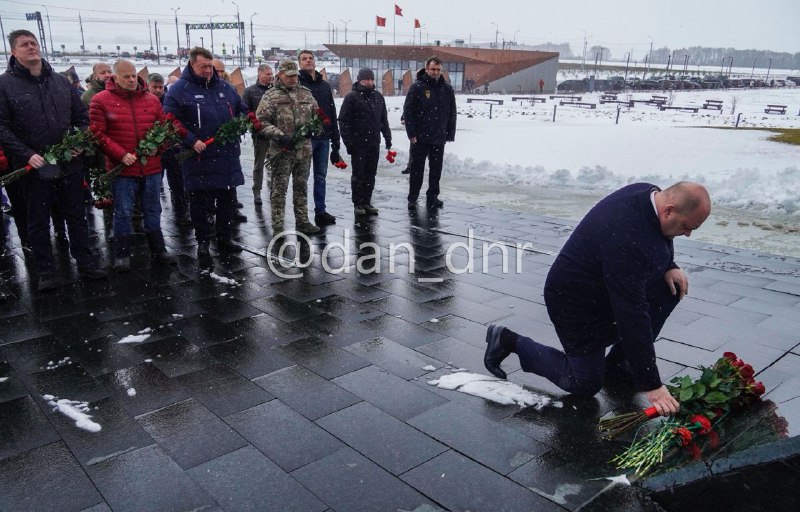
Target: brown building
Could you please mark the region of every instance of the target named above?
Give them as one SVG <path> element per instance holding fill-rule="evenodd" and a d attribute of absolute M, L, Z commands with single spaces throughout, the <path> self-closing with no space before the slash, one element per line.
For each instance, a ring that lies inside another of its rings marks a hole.
<path fill-rule="evenodd" d="M 477 48 L 458 46 L 361 45 L 327 44 L 326 47 L 340 58 L 340 72 L 350 69 L 350 76 L 357 74 L 360 68 L 367 67 L 375 71 L 377 88 L 385 89 L 385 83 L 390 80 L 397 94 L 404 94 L 418 71 L 429 57 L 435 55 L 442 60 L 444 73 L 457 92 L 531 93 L 539 91 L 539 81 L 544 79 L 544 92 L 555 92 L 559 53 L 555 52 Z"/>

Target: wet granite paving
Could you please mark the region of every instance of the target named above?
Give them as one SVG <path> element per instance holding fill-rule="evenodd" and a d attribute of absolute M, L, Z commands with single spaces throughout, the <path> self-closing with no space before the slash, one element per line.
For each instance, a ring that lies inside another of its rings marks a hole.
<path fill-rule="evenodd" d="M 558 347 L 541 298 L 544 278 L 572 223 L 552 218 L 447 201 L 439 212 L 407 211 L 404 197 L 377 192 L 378 217 L 354 219 L 345 182 L 336 181 L 329 186 L 329 209 L 339 221 L 292 252 L 312 258 L 308 268 L 282 267 L 264 250 L 271 235 L 268 208 L 255 208 L 245 187 L 239 192 L 249 222 L 239 225 L 235 238 L 253 251 L 198 262 L 191 230 L 175 226 L 165 194 L 163 222 L 168 246 L 181 257 L 177 268 L 151 268 L 144 239 L 137 238 L 131 274 L 112 274 L 107 282 L 81 282 L 70 269 L 64 246 L 54 244 L 65 282 L 57 292 L 40 294 L 28 274 L 29 263 L 11 237 L 0 260 L 0 291 L 7 295 L 0 308 L 0 510 L 273 510 L 278 511 L 417 510 L 682 510 L 690 496 L 738 488 L 725 472 L 759 462 L 782 461 L 761 471 L 750 467 L 748 477 L 759 483 L 765 510 L 793 509 L 791 496 L 769 491 L 778 474 L 797 482 L 800 423 L 800 261 L 686 240 L 676 241 L 677 260 L 690 275 L 692 290 L 665 327 L 656 346 L 663 378 L 690 373 L 731 349 L 754 365 L 769 391 L 765 402 L 721 430 L 722 444 L 705 449 L 699 463 L 678 455 L 676 469 L 627 488 L 600 479 L 620 473 L 607 462 L 624 445 L 598 440 L 595 420 L 610 411 L 642 406 L 642 398 L 618 389 L 605 389 L 594 399 L 571 398 L 540 377 L 522 373 L 514 356 L 505 363 L 511 380 L 550 397 L 561 406 L 523 409 L 433 387 L 426 382 L 459 367 L 481 374 L 485 326 L 496 322 Z M 47 404 L 42 394 L 86 402 L 100 432 L 85 431 Z M 504 273 L 501 249 L 481 253 L 481 241 L 532 242 L 533 250 L 507 249 L 511 273 Z M 447 256 L 450 245 L 465 242 L 468 228 L 476 235 L 473 273 L 448 272 L 447 264 L 463 269 L 469 261 L 463 248 Z M 99 254 L 108 262 L 102 213 L 92 211 L 91 225 Z M 121 338 L 148 329 L 150 337 L 142 343 L 119 344 Z M 409 243 L 414 256 L 401 249 L 391 256 L 390 246 Z M 237 281 L 233 286 L 216 280 L 210 273 Z"/>

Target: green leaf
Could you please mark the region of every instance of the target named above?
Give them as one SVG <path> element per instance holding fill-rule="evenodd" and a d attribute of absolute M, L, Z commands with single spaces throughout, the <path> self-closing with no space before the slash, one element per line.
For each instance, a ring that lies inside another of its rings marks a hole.
<path fill-rule="evenodd" d="M 717 391 L 713 391 L 709 393 L 705 396 L 706 402 L 712 404 L 725 403 L 728 399 L 727 395 Z"/>
<path fill-rule="evenodd" d="M 680 391 L 679 395 L 679 399 L 682 403 L 691 399 L 693 395 L 693 390 L 690 386 L 689 388 L 682 388 Z"/>
<path fill-rule="evenodd" d="M 681 387 L 683 388 L 687 388 L 691 386 L 692 386 L 692 381 L 691 377 L 687 375 L 688 376 L 684 376 L 681 380 Z"/>
<path fill-rule="evenodd" d="M 698 382 L 694 384 L 693 388 L 695 396 L 700 397 L 704 395 L 706 391 L 706 387 L 702 382 Z"/>
<path fill-rule="evenodd" d="M 719 378 L 715 378 L 710 381 L 709 386 L 711 388 L 715 388 L 723 381 Z"/>

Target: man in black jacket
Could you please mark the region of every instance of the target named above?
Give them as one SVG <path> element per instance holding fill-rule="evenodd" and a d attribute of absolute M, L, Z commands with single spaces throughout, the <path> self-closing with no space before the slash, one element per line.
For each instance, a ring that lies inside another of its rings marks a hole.
<path fill-rule="evenodd" d="M 410 88 L 405 100 L 403 114 L 407 135 L 411 143 L 409 160 L 411 164 L 408 200 L 408 209 L 416 209 L 416 204 L 421 188 L 424 176 L 425 159 L 429 160 L 429 186 L 426 192 L 428 209 L 442 208 L 443 204 L 438 198 L 440 191 L 439 184 L 442 168 L 445 143 L 454 141 L 456 128 L 457 113 L 454 90 L 442 77 L 442 61 L 436 56 L 427 59 L 425 69 L 417 72 L 417 80 Z"/>
<path fill-rule="evenodd" d="M 258 78 L 256 82 L 244 90 L 243 97 L 243 102 L 250 112 L 255 113 L 258 106 L 265 92 L 271 88 L 273 84 L 273 73 L 270 64 L 262 64 L 258 66 Z M 264 169 L 269 141 L 261 135 L 253 133 L 254 153 L 254 158 L 253 181 L 252 189 L 254 197 L 254 205 L 262 205 L 261 192 L 262 184 L 264 180 Z M 270 183 L 269 169 L 267 169 L 267 186 L 269 191 Z"/>
<path fill-rule="evenodd" d="M 551 267 L 544 288 L 544 297 L 548 312 L 564 351 L 543 345 L 500 326 L 490 326 L 487 333 L 487 347 L 484 360 L 486 368 L 498 378 L 507 378 L 499 363 L 513 351 L 519 356 L 522 369 L 545 377 L 566 391 L 583 396 L 592 396 L 600 390 L 604 380 L 627 380 L 636 391 L 645 392 L 648 399 L 662 416 L 677 413 L 679 405 L 662 384 L 656 362 L 654 343 L 664 323 L 678 302 L 688 292 L 688 279 L 674 262 L 673 238 L 677 236 L 688 236 L 702 225 L 710 213 L 711 203 L 706 188 L 696 183 L 680 182 L 662 191 L 652 184 L 640 183 L 626 186 L 608 196 L 593 207 L 575 229 Z"/>
<path fill-rule="evenodd" d="M 383 134 L 387 150 L 391 149 L 391 132 L 389 128 L 385 101 L 381 93 L 376 91 L 374 74 L 371 69 L 365 68 L 359 71 L 353 90 L 345 97 L 339 116 L 340 131 L 348 154 L 352 155 L 352 172 L 351 179 L 352 197 L 355 215 L 377 215 L 379 210 L 371 204 L 380 151 L 380 134 Z"/>
<path fill-rule="evenodd" d="M 28 233 L 39 274 L 38 290 L 50 290 L 56 288 L 55 267 L 50 238 L 50 214 L 53 204 L 57 205 L 68 226 L 70 252 L 77 261 L 79 276 L 91 279 L 106 278 L 106 272 L 98 268 L 89 248 L 88 226 L 83 205 L 83 158 L 75 151 L 71 162 L 59 165 L 48 165 L 42 155 L 47 147 L 60 142 L 67 131 L 74 127 L 84 129 L 89 125 L 87 112 L 77 92 L 66 78 L 53 71 L 49 64 L 41 58 L 40 47 L 34 34 L 26 30 L 18 30 L 10 33 L 8 37 L 12 53 L 7 70 L 0 78 L 0 137 L 14 169 L 29 165 L 34 169 L 20 180 L 27 208 Z"/>
<path fill-rule="evenodd" d="M 308 50 L 302 50 L 299 55 L 299 83 L 310 90 L 317 103 L 331 121 L 322 134 L 311 138 L 312 146 L 313 191 L 315 207 L 315 224 L 320 227 L 335 224 L 335 217 L 326 211 L 326 180 L 329 154 L 331 163 L 335 164 L 342 159 L 339 154 L 340 146 L 340 137 L 337 119 L 337 114 L 331 87 L 315 69 L 315 59 L 313 53 Z"/>

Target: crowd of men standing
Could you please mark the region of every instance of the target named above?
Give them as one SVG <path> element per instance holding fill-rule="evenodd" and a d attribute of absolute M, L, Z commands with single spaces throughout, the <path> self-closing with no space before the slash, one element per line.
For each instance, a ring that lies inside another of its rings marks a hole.
<path fill-rule="evenodd" d="M 111 184 L 114 270 L 123 272 L 131 270 L 131 255 L 136 229 L 144 231 L 154 264 L 169 265 L 177 260 L 167 250 L 161 228 L 160 191 L 166 173 L 176 225 L 194 228 L 200 258 L 212 256 L 212 242 L 218 254 L 243 250 L 233 239 L 233 223 L 244 222 L 235 188 L 244 185 L 239 141 L 218 144 L 206 143 L 227 120 L 253 111 L 264 128 L 252 134 L 255 154 L 252 187 L 255 206 L 261 206 L 264 180 L 268 189 L 274 236 L 284 231 L 285 208 L 290 180 L 296 231 L 310 235 L 337 221 L 326 206 L 326 179 L 328 163 L 343 165 L 341 141 L 352 160 L 352 195 L 355 215 L 378 215 L 378 209 L 371 205 L 382 135 L 388 151 L 393 145 L 384 101 L 370 69 L 362 69 L 338 116 L 331 86 L 316 69 L 314 54 L 306 49 L 298 54 L 298 61 L 281 61 L 275 77 L 269 65 L 258 66 L 258 80 L 240 96 L 228 81 L 223 64 L 204 48 L 192 48 L 188 64 L 173 84 L 154 72 L 145 83 L 132 62 L 96 63 L 82 95 L 42 58 L 36 36 L 25 29 L 9 33 L 11 56 L 6 73 L 0 76 L 0 146 L 9 157 L 11 170 L 30 165 L 31 171 L 7 187 L 21 246 L 35 260 L 39 291 L 53 290 L 60 285 L 51 245 L 50 226 L 66 225 L 70 252 L 83 279 L 103 279 L 108 275 L 90 248 L 86 206 L 92 203 L 89 169 L 124 167 Z M 403 117 L 414 156 L 408 207 L 413 208 L 422 183 L 425 157 L 431 159 L 427 207 L 440 209 L 439 182 L 444 142 L 454 140 L 456 111 L 453 89 L 441 76 L 441 60 L 430 58 L 406 101 Z M 97 135 L 97 154 L 91 155 L 75 150 L 67 163 L 50 164 L 42 157 L 47 148 L 60 142 L 69 129 L 88 130 Z M 156 122 L 162 122 L 171 114 L 185 131 L 180 146 L 137 156 L 138 144 Z M 313 167 L 314 223 L 309 217 L 306 188 Z M 297 135 L 314 117 L 323 120 L 322 131 Z M 190 147 L 197 155 L 178 163 L 176 152 Z"/>

